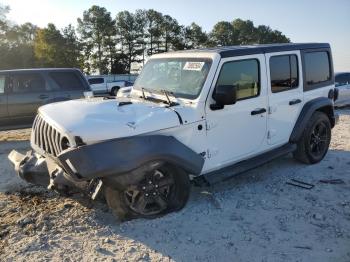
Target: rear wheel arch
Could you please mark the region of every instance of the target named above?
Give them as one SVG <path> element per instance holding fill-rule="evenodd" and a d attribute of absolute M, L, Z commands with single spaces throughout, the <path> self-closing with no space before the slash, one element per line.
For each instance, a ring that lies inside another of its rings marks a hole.
<path fill-rule="evenodd" d="M 112 95 L 116 95 L 116 94 L 119 90 L 121 87 L 119 86 L 113 86 L 111 89 L 110 94 Z"/>
<path fill-rule="evenodd" d="M 318 111 L 324 113 L 329 119 L 332 128 L 334 127 L 335 123 L 335 119 L 333 102 L 331 99 L 324 97 L 320 97 L 315 99 L 314 99 L 307 102 L 303 107 L 295 124 L 292 132 L 290 138 L 290 142 L 293 143 L 297 143 L 301 138 L 304 131 L 314 112 Z"/>

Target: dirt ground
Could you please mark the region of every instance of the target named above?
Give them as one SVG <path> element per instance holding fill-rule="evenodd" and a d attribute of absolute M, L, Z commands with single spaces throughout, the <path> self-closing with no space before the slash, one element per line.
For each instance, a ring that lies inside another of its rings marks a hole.
<path fill-rule="evenodd" d="M 4 133 L 0 131 L 0 140 L 7 140 L 0 143 L 0 261 L 247 261 L 311 261 L 350 262 L 350 108 L 337 111 L 341 114 L 340 122 L 333 131 L 331 148 L 323 162 L 310 166 L 298 163 L 290 156 L 285 156 L 259 168 L 208 188 L 193 187 L 189 203 L 182 211 L 153 220 L 140 219 L 124 223 L 117 223 L 103 202 L 92 202 L 79 195 L 74 195 L 68 198 L 59 196 L 40 187 L 32 186 L 20 181 L 7 159 L 7 155 L 13 147 L 24 153 L 29 147 L 28 141 L 16 141 L 28 137 L 28 130 Z M 285 184 L 293 178 L 315 185 L 309 190 Z M 326 184 L 319 180 L 341 179 L 338 184 Z"/>

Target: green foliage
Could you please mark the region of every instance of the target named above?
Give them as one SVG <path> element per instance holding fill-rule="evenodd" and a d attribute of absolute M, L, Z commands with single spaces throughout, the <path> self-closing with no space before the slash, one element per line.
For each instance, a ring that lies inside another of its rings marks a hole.
<path fill-rule="evenodd" d="M 255 27 L 252 21 L 248 20 L 235 19 L 232 22 L 222 21 L 214 25 L 213 29 L 210 34 L 210 40 L 208 44 L 211 46 L 222 46 L 239 45 L 262 44 L 281 43 L 285 43 L 290 42 L 290 39 L 285 36 L 277 30 L 273 31 L 270 27 L 262 25 Z"/>
<path fill-rule="evenodd" d="M 207 33 L 196 23 L 186 26 L 180 25 L 176 19 L 152 9 L 148 10 L 138 10 L 134 12 L 124 11 L 118 13 L 114 20 L 104 7 L 94 5 L 89 9 L 83 12 L 83 16 L 77 19 L 78 25 L 76 30 L 71 24 L 61 30 L 57 29 L 53 23 L 44 28 L 39 28 L 30 23 L 19 25 L 12 25 L 7 19 L 8 7 L 0 4 L 0 50 L 1 56 L 0 69 L 38 67 L 79 67 L 87 73 L 98 73 L 102 74 L 113 73 L 129 73 L 134 64 L 143 64 L 147 56 L 158 53 L 171 51 L 206 47 L 271 43 L 280 43 L 291 42 L 288 38 L 280 32 L 264 25 L 254 26 L 253 22 L 249 20 L 236 19 L 231 22 L 221 21 L 215 24 L 211 32 Z"/>
<path fill-rule="evenodd" d="M 117 34 L 120 45 L 121 45 L 119 54 L 118 55 L 118 60 L 122 59 L 126 65 L 123 71 L 130 72 L 131 64 L 135 62 L 141 62 L 140 56 L 142 56 L 144 51 L 143 30 L 145 22 L 144 16 L 142 12 L 137 12 L 133 14 L 127 11 L 122 11 L 117 14 L 116 19 Z M 120 60 L 119 64 L 123 64 Z"/>
<path fill-rule="evenodd" d="M 70 25 L 64 29 L 62 34 L 53 24 L 48 24 L 47 28 L 41 29 L 36 30 L 36 36 L 34 40 L 34 52 L 36 60 L 37 66 L 42 67 L 79 67 L 79 49 L 76 37 L 74 28 Z"/>
<path fill-rule="evenodd" d="M 114 51 L 113 48 L 115 44 L 113 39 L 116 33 L 115 22 L 112 18 L 110 13 L 105 8 L 94 5 L 89 9 L 83 13 L 83 18 L 78 18 L 78 31 L 80 35 L 80 40 L 83 46 L 84 54 L 86 60 L 91 60 L 90 70 L 99 71 L 100 74 L 108 73 L 108 65 L 110 62 L 110 57 L 113 56 Z"/>

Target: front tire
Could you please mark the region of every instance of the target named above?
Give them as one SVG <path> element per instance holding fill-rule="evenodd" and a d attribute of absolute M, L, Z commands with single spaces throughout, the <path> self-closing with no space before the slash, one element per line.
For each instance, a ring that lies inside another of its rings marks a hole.
<path fill-rule="evenodd" d="M 112 87 L 110 94 L 112 96 L 117 96 L 118 92 L 120 88 L 121 87 Z"/>
<path fill-rule="evenodd" d="M 158 217 L 171 212 L 180 210 L 184 207 L 188 200 L 190 189 L 190 182 L 187 173 L 182 169 L 173 165 L 165 163 L 165 164 L 158 165 L 144 172 L 140 181 L 136 184 L 126 186 L 122 189 L 117 189 L 106 186 L 105 197 L 108 205 L 112 212 L 119 220 L 124 221 L 136 218 L 145 218 L 149 219 Z"/>
<path fill-rule="evenodd" d="M 305 129 L 301 138 L 297 144 L 297 150 L 293 154 L 294 158 L 304 163 L 309 164 L 314 164 L 319 162 L 323 159 L 326 154 L 328 150 L 331 138 L 331 125 L 328 116 L 321 112 L 317 111 L 313 113 L 313 114 L 310 120 Z"/>

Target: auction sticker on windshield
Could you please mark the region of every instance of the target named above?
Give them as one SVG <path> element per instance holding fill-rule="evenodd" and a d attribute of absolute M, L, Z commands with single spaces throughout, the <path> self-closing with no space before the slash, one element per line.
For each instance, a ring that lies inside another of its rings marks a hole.
<path fill-rule="evenodd" d="M 206 62 L 186 62 L 186 64 L 184 66 L 183 70 L 197 71 L 201 71 L 205 63 Z"/>

